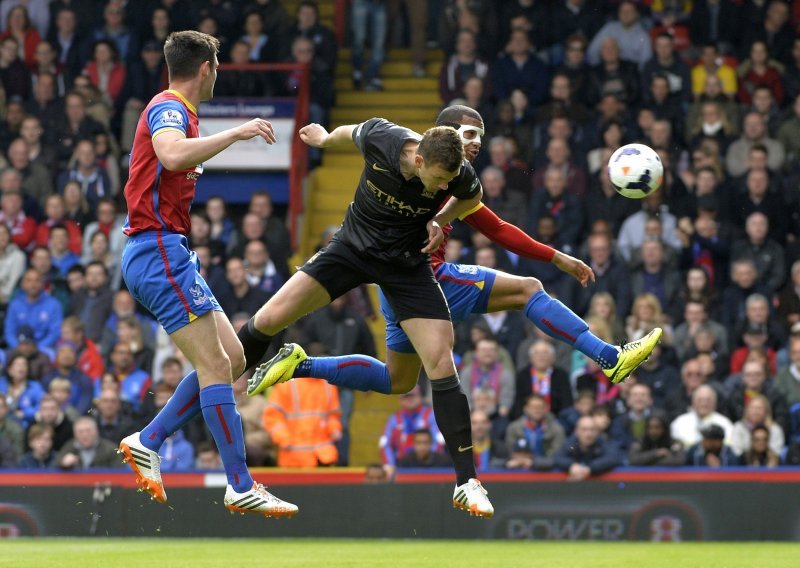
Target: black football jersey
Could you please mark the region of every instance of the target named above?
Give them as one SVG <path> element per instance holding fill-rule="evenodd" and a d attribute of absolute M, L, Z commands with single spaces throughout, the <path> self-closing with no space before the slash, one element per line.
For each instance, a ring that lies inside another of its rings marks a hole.
<path fill-rule="evenodd" d="M 400 154 L 405 143 L 422 139 L 417 133 L 381 118 L 372 118 L 359 125 L 353 132 L 353 140 L 364 157 L 365 165 L 353 201 L 349 206 L 337 238 L 362 253 L 384 261 L 395 262 L 410 266 L 429 260 L 429 256 L 420 252 L 427 239 L 427 222 L 436 215 L 444 201 L 451 196 L 460 199 L 470 199 L 481 191 L 480 181 L 470 163 L 465 160 L 458 175 L 450 182 L 446 190 L 427 191 L 418 177 L 406 181 L 400 170 Z"/>

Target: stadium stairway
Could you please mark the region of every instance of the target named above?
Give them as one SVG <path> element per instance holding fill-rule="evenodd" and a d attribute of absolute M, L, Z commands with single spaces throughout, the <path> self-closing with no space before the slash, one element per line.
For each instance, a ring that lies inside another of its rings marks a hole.
<path fill-rule="evenodd" d="M 431 127 L 441 106 L 438 94 L 437 79 L 443 57 L 441 50 L 429 51 L 425 78 L 412 77 L 412 64 L 409 49 L 391 49 L 380 71 L 385 91 L 367 92 L 355 90 L 351 79 L 352 69 L 350 49 L 341 49 L 335 78 L 336 92 L 336 104 L 331 113 L 330 128 L 360 122 L 375 116 L 381 116 L 422 133 Z M 312 254 L 323 232 L 328 226 L 340 224 L 347 206 L 350 202 L 363 167 L 363 160 L 353 145 L 324 151 L 321 165 L 309 175 L 306 185 L 306 207 L 301 230 L 300 255 L 306 259 Z M 398 409 L 397 397 L 357 392 L 355 410 L 350 424 L 351 434 L 350 465 L 364 465 L 378 459 L 377 443 L 389 415 Z M 381 360 L 385 357 L 383 319 L 378 315 L 370 324 Z M 370 286 L 369 291 L 373 306 L 378 309 L 377 288 Z"/>

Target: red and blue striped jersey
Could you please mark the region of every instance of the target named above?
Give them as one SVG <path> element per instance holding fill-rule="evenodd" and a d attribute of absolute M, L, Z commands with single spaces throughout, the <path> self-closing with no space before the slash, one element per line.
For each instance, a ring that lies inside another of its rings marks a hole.
<path fill-rule="evenodd" d="M 433 439 L 432 452 L 438 452 L 444 445 L 444 439 L 437 426 L 435 420 L 433 410 L 430 406 L 424 405 L 415 411 L 399 411 L 389 417 L 384 432 L 379 443 L 382 460 L 384 464 L 395 465 L 397 460 L 401 458 L 413 450 L 413 433 L 417 430 L 423 428 L 430 430 Z"/>
<path fill-rule="evenodd" d="M 130 236 L 147 231 L 160 230 L 188 236 L 190 229 L 190 208 L 195 195 L 196 182 L 203 170 L 203 165 L 176 171 L 166 170 L 155 154 L 152 141 L 157 135 L 170 131 L 179 132 L 188 138 L 199 138 L 198 118 L 196 109 L 178 91 L 166 90 L 153 97 L 141 115 L 136 129 L 129 167 L 130 176 L 124 190 L 128 211 L 128 215 L 123 231 Z"/>

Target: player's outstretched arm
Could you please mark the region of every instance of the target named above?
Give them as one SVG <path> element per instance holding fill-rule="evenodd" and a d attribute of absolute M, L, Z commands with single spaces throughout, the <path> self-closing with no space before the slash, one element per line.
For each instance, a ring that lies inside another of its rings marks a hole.
<path fill-rule="evenodd" d="M 584 287 L 595 280 L 594 274 L 590 267 L 578 259 L 565 254 L 539 242 L 532 238 L 516 226 L 501 219 L 488 207 L 480 203 L 475 210 L 469 211 L 460 218 L 472 227 L 485 235 L 493 242 L 499 244 L 509 251 L 524 257 L 555 264 L 559 269 L 575 277 Z"/>
<path fill-rule="evenodd" d="M 315 122 L 305 126 L 299 130 L 299 134 L 302 141 L 310 146 L 318 148 L 328 148 L 336 146 L 340 146 L 349 143 L 353 143 L 352 134 L 359 125 L 357 124 L 339 126 L 329 133 L 325 128 Z"/>
<path fill-rule="evenodd" d="M 192 168 L 213 157 L 237 141 L 261 137 L 269 144 L 273 144 L 277 140 L 270 122 L 260 118 L 256 118 L 239 126 L 206 137 L 192 138 L 187 138 L 180 132 L 172 130 L 156 134 L 152 141 L 154 150 L 158 159 L 165 168 L 172 171 Z"/>
<path fill-rule="evenodd" d="M 502 219 L 487 206 L 481 203 L 473 210 L 469 211 L 460 218 L 472 227 L 487 236 L 491 241 L 520 256 L 549 263 L 556 253 L 555 249 L 541 243 L 532 238 L 520 228 Z"/>

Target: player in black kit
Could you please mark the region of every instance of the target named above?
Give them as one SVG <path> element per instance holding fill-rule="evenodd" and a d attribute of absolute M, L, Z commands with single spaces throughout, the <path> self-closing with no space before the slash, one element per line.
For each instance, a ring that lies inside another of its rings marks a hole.
<path fill-rule="evenodd" d="M 453 359 L 453 333 L 449 309 L 429 262 L 429 254 L 437 249 L 443 237 L 441 227 L 479 204 L 483 192 L 476 173 L 464 157 L 463 144 L 456 130 L 445 126 L 429 129 L 423 136 L 379 117 L 360 124 L 341 126 L 329 133 L 321 125 L 311 124 L 300 130 L 301 139 L 310 146 L 324 149 L 353 142 L 365 158 L 365 166 L 353 200 L 347 210 L 343 224 L 328 246 L 314 256 L 273 296 L 239 332 L 248 368 L 262 357 L 273 336 L 292 323 L 362 283 L 379 284 L 420 358 L 431 383 L 435 417 L 455 466 L 457 480 L 453 501 L 472 514 L 490 518 L 494 511 L 487 494 L 476 477 L 473 457 L 469 405 L 461 388 Z M 263 366 L 249 383 L 248 394 L 255 395 L 272 385 L 299 376 L 315 376 L 303 352 L 286 345 L 264 371 Z M 380 363 L 367 356 L 326 357 L 324 363 L 351 377 L 361 374 L 371 390 L 389 393 L 392 389 L 387 371 L 377 377 L 372 366 Z M 444 214 L 438 213 L 442 202 L 452 197 L 458 202 Z"/>

